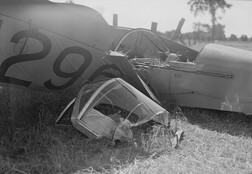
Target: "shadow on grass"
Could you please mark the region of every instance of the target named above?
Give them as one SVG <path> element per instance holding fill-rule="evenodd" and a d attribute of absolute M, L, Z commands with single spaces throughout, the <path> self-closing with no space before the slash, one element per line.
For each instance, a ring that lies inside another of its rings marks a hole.
<path fill-rule="evenodd" d="M 182 107 L 181 109 L 174 109 L 174 114 L 178 114 L 182 119 L 186 119 L 191 124 L 200 126 L 201 128 L 219 132 L 222 133 L 227 133 L 234 136 L 239 136 L 252 137 L 252 116 L 250 115 L 245 115 L 241 113 L 230 112 L 205 109 L 201 109 L 191 108 Z"/>

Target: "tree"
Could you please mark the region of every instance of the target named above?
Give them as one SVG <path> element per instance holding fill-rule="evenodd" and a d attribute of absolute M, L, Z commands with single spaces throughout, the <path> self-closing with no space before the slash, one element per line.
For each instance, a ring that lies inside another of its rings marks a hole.
<path fill-rule="evenodd" d="M 248 39 L 247 35 L 241 35 L 240 40 L 240 41 L 244 41 L 244 42 L 248 41 Z"/>
<path fill-rule="evenodd" d="M 175 32 L 175 30 L 170 30 L 172 31 L 166 31 L 164 34 L 165 36 L 171 39 Z"/>
<path fill-rule="evenodd" d="M 202 42 L 203 40 L 204 42 L 207 41 L 209 42 L 211 39 L 210 40 L 211 36 L 211 29 L 210 25 L 201 23 L 199 22 L 195 23 L 193 23 L 193 28 L 194 40 L 197 40 Z"/>
<path fill-rule="evenodd" d="M 238 41 L 238 39 L 236 35 L 235 34 L 231 34 L 229 40 L 232 41 Z"/>
<path fill-rule="evenodd" d="M 215 39 L 220 40 L 225 40 L 226 38 L 225 34 L 225 30 L 223 29 L 225 29 L 225 25 L 220 24 L 218 23 L 215 27 L 215 31 L 214 29 L 215 32 L 214 33 Z"/>
<path fill-rule="evenodd" d="M 66 3 L 73 4 L 74 4 L 74 1 L 72 0 L 66 0 Z"/>
<path fill-rule="evenodd" d="M 230 8 L 232 5 L 225 2 L 227 1 L 223 0 L 188 0 L 188 5 L 190 5 L 190 9 L 194 14 L 196 16 L 200 13 L 205 14 L 206 12 L 210 14 L 211 15 L 212 31 L 212 41 L 214 41 L 215 35 L 214 37 L 215 31 L 215 25 L 217 21 L 217 10 L 221 9 L 224 13 L 226 8 Z"/>

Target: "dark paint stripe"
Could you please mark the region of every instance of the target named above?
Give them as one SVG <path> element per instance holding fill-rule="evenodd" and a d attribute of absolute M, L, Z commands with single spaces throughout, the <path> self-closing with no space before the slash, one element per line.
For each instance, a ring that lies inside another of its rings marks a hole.
<path fill-rule="evenodd" d="M 1 29 L 3 22 L 3 20 L 0 20 L 0 29 Z"/>

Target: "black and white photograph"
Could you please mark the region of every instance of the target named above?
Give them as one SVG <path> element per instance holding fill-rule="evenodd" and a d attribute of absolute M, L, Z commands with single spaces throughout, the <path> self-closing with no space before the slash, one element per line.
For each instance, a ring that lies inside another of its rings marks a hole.
<path fill-rule="evenodd" d="M 252 174 L 252 0 L 0 0 L 0 174 L 158 174 Z"/>

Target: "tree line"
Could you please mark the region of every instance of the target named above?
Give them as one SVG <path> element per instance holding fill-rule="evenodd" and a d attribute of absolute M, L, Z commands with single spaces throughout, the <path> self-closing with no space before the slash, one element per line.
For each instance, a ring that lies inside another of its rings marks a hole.
<path fill-rule="evenodd" d="M 193 32 L 184 33 L 180 33 L 180 37 L 179 38 L 180 42 L 184 43 L 184 40 L 188 40 L 189 44 L 192 44 L 198 42 L 213 42 L 216 40 L 243 41 L 252 41 L 252 36 L 250 37 L 244 34 L 239 37 L 234 34 L 231 34 L 228 38 L 225 34 L 225 25 L 222 24 L 217 21 L 222 18 L 218 15 L 221 10 L 223 14 L 227 8 L 228 9 L 232 7 L 232 4 L 227 3 L 226 0 L 188 0 L 187 4 L 189 5 L 191 11 L 194 15 L 195 17 L 199 15 L 200 14 L 209 14 L 211 17 L 211 25 L 198 22 L 194 23 L 193 26 Z M 170 38 L 175 34 L 175 30 L 171 30 L 173 31 L 168 31 L 162 34 Z"/>
<path fill-rule="evenodd" d="M 230 36 L 226 36 L 225 33 L 225 25 L 223 25 L 219 23 L 215 24 L 214 37 L 213 39 L 212 37 L 212 33 L 211 26 L 208 24 L 203 24 L 198 22 L 193 24 L 193 32 L 191 32 L 181 33 L 179 40 L 183 43 L 184 40 L 188 40 L 186 41 L 189 42 L 189 45 L 194 44 L 195 44 L 198 42 L 211 42 L 212 40 L 229 41 L 244 41 L 242 42 L 252 41 L 252 36 L 250 37 L 245 34 L 243 34 L 240 36 L 234 35 L 236 34 L 231 34 Z M 175 30 L 171 30 L 173 31 L 167 31 L 163 33 L 161 33 L 162 35 L 167 37 L 172 38 L 175 32 Z"/>

